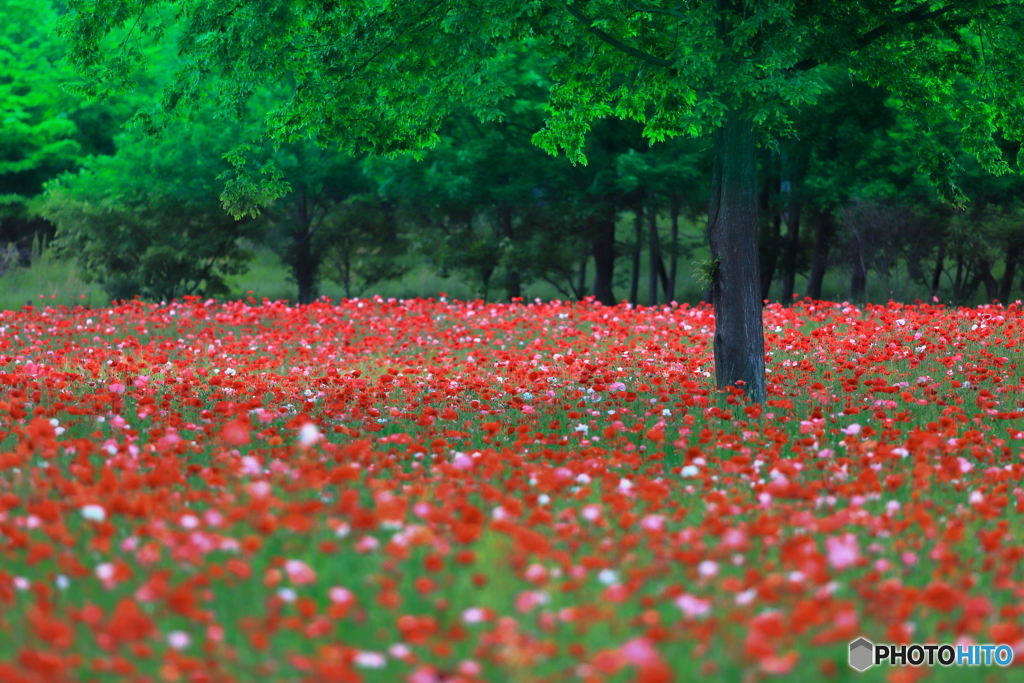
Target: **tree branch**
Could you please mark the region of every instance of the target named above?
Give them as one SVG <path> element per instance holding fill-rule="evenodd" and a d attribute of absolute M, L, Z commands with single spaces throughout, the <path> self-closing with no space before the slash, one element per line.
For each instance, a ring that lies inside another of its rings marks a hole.
<path fill-rule="evenodd" d="M 135 31 L 142 19 L 145 13 L 149 8 L 149 4 L 147 1 L 143 6 L 131 27 L 126 34 L 120 44 L 118 49 L 123 51 L 128 42 L 132 37 Z"/>
<path fill-rule="evenodd" d="M 939 9 L 928 11 L 931 2 L 925 2 L 899 17 L 895 22 L 881 25 L 859 37 L 850 52 L 854 52 L 863 49 L 882 37 L 890 33 L 896 28 L 930 20 L 941 16 L 954 7 L 954 5 L 947 5 Z M 828 61 L 816 58 L 807 58 L 794 65 L 792 69 L 798 71 L 807 71 Z"/>
<path fill-rule="evenodd" d="M 656 8 L 636 8 L 635 12 L 643 13 L 667 15 L 679 19 L 686 19 L 687 17 L 683 14 L 675 10 L 668 10 Z"/>
<path fill-rule="evenodd" d="M 588 31 L 604 42 L 622 52 L 653 65 L 666 68 L 672 67 L 674 62 L 655 56 L 626 44 L 613 37 L 607 33 L 592 26 L 592 21 L 584 14 L 570 5 L 567 1 L 564 6 L 575 18 L 585 25 Z"/>

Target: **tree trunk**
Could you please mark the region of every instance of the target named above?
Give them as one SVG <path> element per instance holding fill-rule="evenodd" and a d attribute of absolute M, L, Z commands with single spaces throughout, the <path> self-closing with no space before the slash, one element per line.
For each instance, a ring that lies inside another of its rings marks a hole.
<path fill-rule="evenodd" d="M 774 279 L 780 255 L 781 227 L 781 217 L 776 215 L 767 223 L 768 227 L 765 241 L 770 244 L 761 251 L 764 260 L 760 276 L 760 289 L 762 301 L 770 298 L 770 289 Z"/>
<path fill-rule="evenodd" d="M 295 252 L 292 267 L 298 290 L 298 301 L 299 305 L 311 303 L 317 297 L 316 286 L 316 270 L 319 265 L 312 252 L 312 242 L 313 232 L 311 228 L 314 220 L 313 213 L 310 209 L 308 193 L 303 190 L 300 201 L 296 208 Z"/>
<path fill-rule="evenodd" d="M 937 297 L 940 284 L 940 279 L 944 269 L 944 262 L 946 245 L 944 240 L 939 245 L 934 269 L 931 281 L 931 297 Z"/>
<path fill-rule="evenodd" d="M 968 303 L 973 304 L 978 287 L 982 283 L 984 278 L 980 272 L 975 272 L 972 268 L 970 271 L 971 277 L 965 278 L 966 284 L 962 293 L 964 303 Z"/>
<path fill-rule="evenodd" d="M 514 264 L 511 266 L 506 265 L 506 282 L 505 282 L 507 294 L 510 300 L 522 297 L 521 284 L 521 278 L 518 270 Z M 503 207 L 500 211 L 500 216 L 502 232 L 502 236 L 510 242 L 513 238 L 513 216 L 511 207 Z"/>
<path fill-rule="evenodd" d="M 866 301 L 866 285 L 867 271 L 864 262 L 859 236 L 855 235 L 855 239 L 852 241 L 854 252 L 852 256 L 851 267 L 850 296 L 851 300 L 856 303 L 862 303 Z"/>
<path fill-rule="evenodd" d="M 660 238 L 656 240 L 657 254 L 656 264 L 658 276 L 666 302 L 667 303 L 671 302 L 672 298 L 669 291 L 668 274 L 666 270 L 660 247 Z"/>
<path fill-rule="evenodd" d="M 680 207 L 678 201 L 672 201 L 670 208 L 671 259 L 668 280 L 668 285 L 666 293 L 666 297 L 669 302 L 675 301 L 675 297 L 677 278 L 679 221 Z"/>
<path fill-rule="evenodd" d="M 594 295 L 602 304 L 613 305 L 617 303 L 613 290 L 613 283 L 615 256 L 615 214 L 613 208 L 593 218 L 590 232 L 595 263 Z"/>
<path fill-rule="evenodd" d="M 638 306 L 639 288 L 639 283 L 643 227 L 643 210 L 639 205 L 636 209 L 634 225 L 634 242 L 632 258 L 632 271 L 631 276 L 630 303 L 634 306 Z"/>
<path fill-rule="evenodd" d="M 955 305 L 962 305 L 962 294 L 963 274 L 964 260 L 962 252 L 958 252 L 956 259 L 956 267 L 955 278 L 953 282 L 953 300 Z"/>
<path fill-rule="evenodd" d="M 831 242 L 835 230 L 834 217 L 830 208 L 818 208 L 816 212 L 815 239 L 807 288 L 807 297 L 816 300 L 820 300 L 822 296 L 822 288 L 824 275 L 828 264 Z"/>
<path fill-rule="evenodd" d="M 587 267 L 587 263 L 589 259 L 589 255 L 584 255 L 580 260 L 578 272 L 576 291 L 575 293 L 578 300 L 582 300 L 585 296 L 585 286 Z"/>
<path fill-rule="evenodd" d="M 985 285 L 987 299 L 986 303 L 990 303 L 998 298 L 999 292 L 999 284 L 991 272 L 991 264 L 986 258 L 979 258 L 977 261 L 977 276 L 981 283 Z"/>
<path fill-rule="evenodd" d="M 1021 245 L 1015 244 L 1008 247 L 1005 260 L 1005 266 L 999 289 L 999 299 L 1002 304 L 1008 304 L 1011 296 L 1013 284 L 1016 275 L 1021 249 Z"/>
<path fill-rule="evenodd" d="M 652 203 L 648 208 L 648 218 L 649 278 L 648 306 L 656 306 L 658 302 L 658 282 L 659 276 L 664 270 L 661 260 L 657 224 L 657 213 Z"/>
<path fill-rule="evenodd" d="M 800 232 L 804 209 L 804 187 L 810 164 L 810 152 L 808 144 L 796 142 L 786 169 L 787 178 L 782 187 L 785 197 L 785 208 L 787 232 L 787 239 L 781 297 L 783 305 L 788 306 L 794 302 L 795 286 L 795 279 L 801 258 Z"/>
<path fill-rule="evenodd" d="M 850 265 L 850 299 L 855 303 L 864 303 L 867 298 L 866 290 L 867 272 L 861 235 L 853 226 L 847 225 L 846 230 L 852 234 L 853 238 L 849 243 L 852 250 Z"/>
<path fill-rule="evenodd" d="M 856 303 L 864 303 L 866 300 L 866 272 L 861 261 L 857 258 L 851 266 L 850 299 Z"/>
<path fill-rule="evenodd" d="M 351 262 L 347 251 L 342 258 L 343 285 L 345 292 L 345 296 L 350 299 L 353 298 L 351 275 Z"/>
<path fill-rule="evenodd" d="M 294 269 L 294 273 L 298 287 L 298 304 L 309 304 L 316 298 L 315 275 L 315 266 L 313 262 L 311 245 L 312 236 L 307 227 L 303 227 L 296 233 L 296 247 Z"/>
<path fill-rule="evenodd" d="M 768 158 L 764 165 L 764 177 L 758 197 L 758 212 L 761 224 L 758 242 L 760 273 L 760 296 L 762 301 L 769 298 L 770 289 L 778 262 L 780 248 L 781 218 L 777 209 L 777 205 L 772 196 L 778 191 L 778 178 L 776 174 L 774 154 L 766 153 Z M 773 213 L 773 205 L 776 209 Z"/>
<path fill-rule="evenodd" d="M 714 133 L 714 159 L 708 217 L 708 228 L 711 256 L 716 264 L 711 286 L 715 318 L 714 353 L 718 389 L 739 385 L 753 402 L 762 403 L 765 399 L 764 336 L 760 291 L 756 189 L 756 137 L 754 122 L 745 114 L 733 109 L 728 112 L 723 123 Z"/>
<path fill-rule="evenodd" d="M 797 266 L 799 247 L 799 235 L 801 207 L 799 202 L 793 202 L 787 212 L 787 231 L 786 250 L 784 256 L 781 301 L 783 305 L 787 306 L 791 305 L 795 286 L 795 278 Z"/>
<path fill-rule="evenodd" d="M 489 297 L 489 293 L 490 281 L 494 271 L 494 268 L 485 266 L 479 272 L 481 280 L 481 285 L 480 298 L 485 301 L 487 301 Z"/>

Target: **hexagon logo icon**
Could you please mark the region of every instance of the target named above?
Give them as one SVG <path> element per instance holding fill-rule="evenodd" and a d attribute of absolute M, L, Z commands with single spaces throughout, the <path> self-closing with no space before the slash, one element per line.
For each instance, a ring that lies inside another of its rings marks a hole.
<path fill-rule="evenodd" d="M 861 637 L 849 644 L 849 665 L 861 673 L 873 665 L 873 644 L 865 638 Z"/>

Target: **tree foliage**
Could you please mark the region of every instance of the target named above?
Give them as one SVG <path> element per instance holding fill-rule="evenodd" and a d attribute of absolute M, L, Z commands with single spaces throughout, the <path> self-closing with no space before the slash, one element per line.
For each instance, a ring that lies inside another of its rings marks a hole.
<path fill-rule="evenodd" d="M 347 297 L 362 296 L 372 287 L 384 281 L 400 279 L 410 268 L 405 258 L 407 250 L 406 238 L 399 235 L 394 207 L 387 201 L 371 192 L 349 196 L 341 205 L 326 227 L 323 254 L 327 278 L 341 285 Z"/>
<path fill-rule="evenodd" d="M 504 116 L 496 104 L 513 93 L 513 64 L 526 40 L 533 52 L 551 61 L 547 125 L 534 139 L 547 150 L 564 149 L 572 159 L 584 160 L 584 139 L 593 121 L 611 115 L 643 122 L 645 136 L 655 141 L 682 134 L 706 134 L 721 125 L 728 109 L 744 108 L 766 137 L 790 131 L 793 108 L 816 100 L 824 88 L 818 66 L 832 64 L 871 84 L 888 87 L 927 126 L 948 113 L 965 129 L 964 144 L 993 172 L 1007 169 L 992 136 L 998 130 L 1019 138 L 1022 125 L 1015 78 L 1022 71 L 1020 2 L 807 2 L 723 0 L 683 7 L 657 0 L 638 8 L 609 0 L 557 3 L 493 1 L 479 3 L 420 0 L 411 3 L 182 0 L 154 3 L 147 0 L 71 0 L 61 28 L 71 45 L 70 61 L 84 77 L 79 90 L 95 95 L 132 86 L 136 66 L 147 61 L 140 37 L 164 35 L 163 5 L 173 8 L 183 27 L 177 40 L 184 63 L 165 88 L 158 107 L 139 114 L 146 123 L 159 124 L 166 114 L 191 110 L 210 99 L 226 111 L 240 111 L 269 76 L 286 76 L 291 90 L 267 116 L 268 134 L 281 141 L 304 135 L 379 154 L 421 149 L 436 142 L 443 119 L 454 107 L 465 107 L 485 121 Z M 116 45 L 104 44 L 104 37 L 121 30 L 124 36 Z M 937 174 L 944 169 L 941 153 L 929 160 Z"/>
<path fill-rule="evenodd" d="M 37 227 L 29 213 L 27 202 L 41 191 L 44 182 L 58 173 L 73 168 L 83 156 L 79 130 L 73 116 L 79 104 L 60 90 L 61 77 L 58 64 L 63 54 L 63 46 L 52 33 L 58 17 L 49 2 L 33 2 L 26 0 L 0 0 L 0 104 L 0 242 L 17 243 L 24 249 Z"/>
<path fill-rule="evenodd" d="M 115 155 L 90 157 L 78 173 L 68 173 L 49 183 L 37 210 L 58 227 L 54 246 L 58 255 L 76 260 L 85 279 L 99 281 L 114 300 L 138 296 L 167 300 L 189 294 L 208 296 L 227 293 L 225 277 L 245 271 L 250 254 L 239 245 L 239 237 L 253 236 L 253 221 L 238 221 L 224 212 L 219 199 L 223 175 L 229 167 L 221 155 L 237 138 L 237 131 L 229 128 L 175 124 L 159 139 L 128 132 L 120 137 Z"/>
<path fill-rule="evenodd" d="M 367 225 L 364 215 L 353 206 L 366 207 L 366 202 L 352 202 L 370 193 L 371 184 L 362 171 L 361 160 L 339 151 L 318 146 L 306 139 L 282 145 L 274 155 L 275 171 L 288 188 L 286 192 L 263 207 L 260 212 L 269 229 L 265 244 L 278 254 L 298 288 L 298 303 L 309 303 L 316 298 L 321 274 L 321 267 L 328 252 L 332 252 L 332 261 L 340 256 L 343 262 L 359 247 L 357 235 L 369 240 L 374 231 L 364 232 Z M 345 277 L 346 290 L 351 290 L 352 277 Z M 333 267 L 327 277 L 338 275 Z"/>
<path fill-rule="evenodd" d="M 289 94 L 266 117 L 266 136 L 280 143 L 307 136 L 319 142 L 338 141 L 349 149 L 385 155 L 434 145 L 446 114 L 460 107 L 487 121 L 503 118 L 499 103 L 514 91 L 512 66 L 524 44 L 550 63 L 545 123 L 532 140 L 548 152 L 563 151 L 573 162 L 585 162 L 586 138 L 597 121 L 611 117 L 637 121 L 647 139 L 658 142 L 679 135 L 711 135 L 715 151 L 710 187 L 708 233 L 715 269 L 711 292 L 716 311 L 715 354 L 718 386 L 741 385 L 756 401 L 765 398 L 758 262 L 755 147 L 792 133 L 792 114 L 823 95 L 825 67 L 837 68 L 870 85 L 886 87 L 915 122 L 924 173 L 949 202 L 961 203 L 953 156 L 933 144 L 927 130 L 948 117 L 961 128 L 960 144 L 989 172 L 1004 173 L 1010 168 L 996 137 L 1019 140 L 1024 136 L 1019 74 L 1024 72 L 1024 13 L 1020 0 L 998 3 L 986 0 L 814 2 L 795 0 L 722 0 L 684 5 L 658 0 L 639 6 L 611 0 L 544 2 L 415 0 L 400 4 L 358 1 L 294 3 L 289 0 L 72 0 L 61 31 L 70 39 L 70 60 L 82 76 L 81 91 L 95 94 L 130 85 L 133 69 L 145 58 L 136 36 L 162 34 L 161 11 L 171 5 L 182 29 L 177 40 L 183 66 L 165 88 L 158 108 L 139 114 L 141 123 L 158 130 L 168 115 L 191 112 L 207 101 L 223 113 L 240 113 L 259 86 L 268 80 L 289 83 Z M 235 209 L 245 211 L 244 202 L 265 202 L 281 189 L 273 168 L 257 164 L 233 186 Z M 116 47 L 102 42 L 114 31 L 124 31 Z"/>

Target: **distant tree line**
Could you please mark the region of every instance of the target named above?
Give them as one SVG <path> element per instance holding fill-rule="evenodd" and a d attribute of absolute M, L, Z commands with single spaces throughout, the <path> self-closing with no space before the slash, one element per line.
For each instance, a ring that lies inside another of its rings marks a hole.
<path fill-rule="evenodd" d="M 531 142 L 543 125 L 552 84 L 544 56 L 524 48 L 509 59 L 513 87 L 487 123 L 466 108 L 445 117 L 436 143 L 418 156 L 363 156 L 301 138 L 280 145 L 243 147 L 276 99 L 273 88 L 262 88 L 239 117 L 229 120 L 208 111 L 165 127 L 154 137 L 144 125 L 128 131 L 120 126 L 159 84 L 173 77 L 177 65 L 170 41 L 148 47 L 154 65 L 135 93 L 93 104 L 61 90 L 63 45 L 52 30 L 64 5 L 26 0 L 0 0 L 0 41 L 0 242 L 1 264 L 26 263 L 34 242 L 75 261 L 84 278 L 101 283 L 111 298 L 169 299 L 187 294 L 228 295 L 227 279 L 246 269 L 256 246 L 275 252 L 292 275 L 299 303 L 315 300 L 324 278 L 340 284 L 348 296 L 359 296 L 425 262 L 440 274 L 458 273 L 483 299 L 512 299 L 542 281 L 566 298 L 654 305 L 679 298 L 683 279 L 715 265 L 694 261 L 701 244 L 713 163 L 710 137 L 674 138 L 651 144 L 637 123 L 604 116 L 595 122 L 585 140 L 586 165 L 551 156 Z M 925 294 L 958 303 L 1019 298 L 1024 276 L 1024 208 L 1019 174 L 989 175 L 963 147 L 959 125 L 938 119 L 923 138 L 900 101 L 885 89 L 851 80 L 838 68 L 824 79 L 830 95 L 791 114 L 791 136 L 763 140 L 757 154 L 760 285 L 763 298 L 790 302 L 796 293 L 820 299 L 826 271 L 843 272 L 851 301 L 865 301 L 870 280 L 895 300 Z M 232 182 L 239 164 L 257 168 L 272 160 L 280 197 L 237 219 L 227 213 L 234 192 L 252 191 Z M 920 165 L 922 143 L 949 161 L 951 192 L 937 192 L 932 169 Z M 1012 166 L 1020 143 L 1004 143 L 1001 151 Z M 964 198 L 962 208 L 947 201 L 951 194 Z"/>

